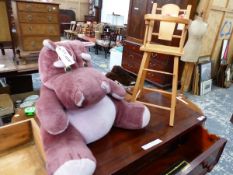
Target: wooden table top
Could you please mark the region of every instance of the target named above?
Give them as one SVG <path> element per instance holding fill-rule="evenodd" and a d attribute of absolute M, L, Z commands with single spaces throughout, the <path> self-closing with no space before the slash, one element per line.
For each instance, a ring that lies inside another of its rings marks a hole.
<path fill-rule="evenodd" d="M 9 57 L 5 57 L 1 58 L 0 56 L 0 64 L 6 65 L 5 66 L 4 68 L 0 68 L 0 77 L 4 77 L 4 76 L 16 74 L 15 75 L 22 73 L 38 72 L 38 65 L 37 60 L 30 61 L 26 64 L 21 64 L 17 65 L 13 60 L 13 58 Z"/>
<path fill-rule="evenodd" d="M 158 150 L 157 148 L 162 146 L 171 141 L 171 140 L 194 127 L 194 126 L 202 124 L 203 121 L 198 120 L 197 118 L 203 115 L 200 109 L 189 101 L 182 98 L 177 99 L 177 104 L 175 116 L 175 127 L 168 127 L 169 119 L 169 112 L 164 110 L 154 108 L 150 108 L 151 114 L 151 120 L 149 124 L 145 129 L 137 130 L 128 130 L 116 128 L 112 129 L 109 134 L 100 140 L 93 143 L 89 145 L 91 149 L 97 160 L 97 166 L 96 170 L 95 175 L 116 174 L 125 174 L 120 172 L 127 167 L 133 166 L 133 164 L 137 166 L 137 161 L 149 155 Z M 166 97 L 162 96 L 159 94 L 148 94 L 150 95 L 145 95 L 144 99 L 149 102 L 155 102 L 155 104 L 167 104 L 171 101 Z M 147 150 L 143 150 L 141 147 L 146 144 L 157 139 L 163 140 L 161 141 L 163 142 Z"/>
<path fill-rule="evenodd" d="M 138 162 L 148 157 L 146 156 L 156 155 L 159 150 L 160 152 L 162 148 L 173 140 L 178 136 L 183 134 L 198 125 L 201 125 L 205 119 L 203 120 L 198 120 L 198 117 L 203 116 L 202 111 L 194 104 L 183 97 L 179 96 L 177 99 L 177 104 L 175 116 L 175 123 L 174 127 L 169 127 L 169 112 L 164 110 L 154 108 L 150 108 L 151 114 L 151 120 L 149 124 L 145 129 L 135 130 L 129 130 L 117 128 L 113 128 L 105 137 L 89 145 L 89 146 L 97 160 L 97 167 L 94 175 L 125 174 L 121 172 L 123 172 L 126 168 L 133 172 L 133 168 L 141 163 Z M 152 93 L 154 94 L 147 94 L 142 98 L 148 102 L 153 102 L 162 105 L 166 105 L 170 103 L 170 100 L 165 96 L 158 94 Z M 162 142 L 159 144 L 154 146 L 147 150 L 143 150 L 142 146 L 159 138 Z M 20 115 L 17 117 L 13 117 L 12 122 L 15 122 L 29 118 L 24 115 L 24 113 L 22 109 L 16 113 Z"/>
<path fill-rule="evenodd" d="M 18 108 L 20 109 L 17 109 L 14 115 L 11 120 L 11 123 L 15 123 L 20 121 L 25 120 L 32 118 L 34 118 L 39 124 L 38 119 L 36 116 L 37 115 L 32 116 L 28 116 L 24 113 L 24 109 L 22 108 Z"/>
<path fill-rule="evenodd" d="M 77 39 L 80 39 L 88 42 L 92 42 L 95 43 L 96 42 L 96 38 L 95 37 L 91 37 L 83 34 L 77 34 Z"/>

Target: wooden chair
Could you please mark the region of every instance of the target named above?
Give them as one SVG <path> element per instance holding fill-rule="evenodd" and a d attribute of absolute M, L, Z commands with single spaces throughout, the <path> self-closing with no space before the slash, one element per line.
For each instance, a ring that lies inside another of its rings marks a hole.
<path fill-rule="evenodd" d="M 170 116 L 169 125 L 172 126 L 174 125 L 174 119 L 176 102 L 177 90 L 178 70 L 178 66 L 179 58 L 183 53 L 183 48 L 186 36 L 187 31 L 187 27 L 189 23 L 188 19 L 190 15 L 191 8 L 190 4 L 185 10 L 181 9 L 175 4 L 169 4 L 165 5 L 161 8 L 157 8 L 157 4 L 154 2 L 151 14 L 145 14 L 145 21 L 146 27 L 144 41 L 143 45 L 139 49 L 144 52 L 143 58 L 141 64 L 138 74 L 137 80 L 133 92 L 132 96 L 131 101 L 136 101 L 140 96 L 144 90 L 160 93 L 166 94 L 171 96 L 171 106 L 169 107 L 148 103 L 140 101 L 146 105 L 170 111 Z M 158 89 L 150 88 L 143 87 L 145 79 L 147 72 L 151 72 L 159 74 L 164 74 L 173 77 L 172 84 L 172 91 L 170 92 Z M 169 72 L 154 70 L 148 68 L 152 52 L 153 53 L 157 53 L 169 55 L 175 56 L 174 57 L 173 73 Z M 172 41 L 174 39 L 179 39 L 179 46 L 171 46 L 159 44 L 152 42 L 152 36 L 157 37 L 158 40 L 168 41 Z M 159 24 L 159 28 L 156 33 L 154 27 L 155 22 Z M 183 29 L 181 32 L 177 32 L 177 26 Z M 181 13 L 185 14 L 182 17 Z M 160 12 L 160 14 L 155 12 Z M 176 33 L 180 33 L 179 35 Z"/>
<path fill-rule="evenodd" d="M 99 48 L 103 48 L 103 49 L 105 53 L 105 58 L 107 58 L 107 54 L 108 54 L 110 49 L 116 45 L 117 33 L 116 33 L 109 28 L 106 32 L 105 30 L 101 37 L 101 39 L 96 39 L 96 41 L 95 49 L 97 55 L 98 53 Z"/>
<path fill-rule="evenodd" d="M 68 30 L 64 30 L 64 35 L 66 38 L 67 39 L 74 39 L 74 36 L 76 32 L 75 33 L 76 25 L 76 21 L 71 21 L 70 24 L 70 28 Z"/>

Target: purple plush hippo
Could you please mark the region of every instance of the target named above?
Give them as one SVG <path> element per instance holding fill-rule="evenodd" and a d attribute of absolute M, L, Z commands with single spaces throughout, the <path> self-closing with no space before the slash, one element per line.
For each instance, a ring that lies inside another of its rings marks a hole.
<path fill-rule="evenodd" d="M 39 56 L 39 69 L 42 85 L 40 92 L 40 98 L 36 105 L 37 113 L 41 126 L 41 132 L 44 148 L 46 155 L 46 164 L 49 175 L 89 175 L 93 174 L 96 168 L 96 160 L 90 149 L 88 148 L 87 144 L 95 141 L 101 138 L 107 134 L 113 126 L 128 129 L 140 129 L 145 127 L 149 123 L 150 117 L 150 113 L 147 107 L 139 103 L 131 103 L 124 100 L 125 92 L 124 88 L 120 85 L 109 79 L 95 69 L 91 67 L 91 59 L 90 55 L 86 53 L 85 45 L 81 42 L 77 41 L 69 41 L 53 42 L 49 40 L 44 40 L 42 49 Z M 73 63 L 67 70 L 67 65 L 62 60 L 57 48 L 65 50 L 68 57 L 73 59 Z"/>

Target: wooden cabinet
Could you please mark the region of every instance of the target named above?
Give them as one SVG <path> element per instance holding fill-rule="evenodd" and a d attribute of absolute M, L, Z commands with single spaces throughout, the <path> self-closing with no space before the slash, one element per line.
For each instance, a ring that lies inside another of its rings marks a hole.
<path fill-rule="evenodd" d="M 31 1 L 19 1 L 17 0 L 12 3 L 13 12 L 16 23 L 17 36 L 18 46 L 21 50 L 26 51 L 39 51 L 42 47 L 42 43 L 44 39 L 50 39 L 54 41 L 60 41 L 59 13 L 59 5 L 52 3 L 46 3 Z"/>
<path fill-rule="evenodd" d="M 124 68 L 131 73 L 136 74 L 138 73 L 140 66 L 141 61 L 144 53 L 139 50 L 140 46 L 140 44 L 127 40 L 125 41 L 124 42 L 124 47 L 122 63 L 122 67 Z M 173 60 L 168 56 L 160 54 L 152 53 L 152 58 L 149 64 L 149 68 L 159 70 L 165 71 L 172 72 L 173 68 Z M 148 71 L 147 76 L 147 80 L 152 83 L 159 87 L 164 88 L 168 87 L 171 85 L 172 77 L 168 75 L 161 74 L 159 75 Z M 179 77 L 181 75 L 180 71 L 179 73 Z"/>
<path fill-rule="evenodd" d="M 152 5 L 153 3 L 157 3 L 159 7 L 163 6 L 163 5 L 168 3 L 172 3 L 176 4 L 180 6 L 180 8 L 186 9 L 188 4 L 192 5 L 191 18 L 193 18 L 196 8 L 197 4 L 197 0 L 192 1 L 190 0 L 149 0 L 145 1 L 137 0 L 131 0 L 130 3 L 128 22 L 127 36 L 124 45 L 122 65 L 125 69 L 137 75 L 139 68 L 143 53 L 138 50 L 143 41 L 145 29 L 144 15 L 147 13 L 151 13 Z M 173 57 L 171 56 L 158 54 L 154 54 L 150 64 L 150 67 L 154 69 L 172 72 L 173 66 Z M 153 73 L 148 73 L 147 80 L 153 83 L 157 86 L 161 88 L 168 88 L 171 84 L 172 78 L 165 75 L 161 75 Z M 171 45 L 177 45 L 178 41 L 174 41 L 170 42 L 166 42 L 166 44 Z M 182 64 L 181 62 L 179 70 L 179 80 L 183 68 Z"/>
<path fill-rule="evenodd" d="M 6 1 L 4 0 L 0 0 L 0 26 L 1 26 L 0 29 L 0 42 L 7 42 L 11 41 L 11 37 L 9 24 L 9 20 L 8 16 L 7 9 Z"/>
<path fill-rule="evenodd" d="M 11 31 L 10 16 L 8 2 L 5 0 L 0 0 L 0 48 L 3 56 L 4 55 L 5 55 L 4 47 L 7 45 L 8 47 L 11 42 L 12 49 L 14 54 L 14 43 L 12 41 Z"/>
<path fill-rule="evenodd" d="M 227 141 L 225 139 L 210 133 L 205 129 L 202 126 L 206 118 L 205 118 L 200 110 L 191 102 L 186 99 L 182 98 L 183 102 L 177 99 L 177 104 L 175 120 L 175 127 L 168 127 L 169 114 L 165 110 L 150 107 L 151 117 L 149 125 L 145 128 L 140 130 L 126 130 L 117 128 L 113 128 L 109 134 L 108 134 L 102 139 L 89 145 L 98 162 L 95 175 L 111 174 L 118 175 L 164 175 L 170 171 L 175 169 L 173 174 L 186 175 L 203 175 L 211 171 L 218 162 Z M 150 102 L 152 101 L 165 106 L 169 103 L 170 99 L 164 95 L 153 93 L 144 95 L 143 100 Z M 159 139 L 161 141 L 148 149 L 144 150 L 142 146 Z M 189 165 L 181 170 L 175 168 L 184 161 Z"/>

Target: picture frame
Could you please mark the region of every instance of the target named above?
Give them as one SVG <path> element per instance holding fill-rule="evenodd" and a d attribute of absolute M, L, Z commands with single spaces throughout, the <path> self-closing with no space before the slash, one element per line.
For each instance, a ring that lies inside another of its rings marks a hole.
<path fill-rule="evenodd" d="M 203 62 L 199 64 L 200 78 L 200 82 L 210 80 L 211 78 L 211 65 L 212 67 L 211 61 L 205 61 L 207 62 Z"/>
<path fill-rule="evenodd" d="M 204 56 L 200 56 L 198 59 L 198 64 L 207 62 L 211 61 L 211 58 L 210 57 L 212 56 L 208 55 L 202 55 Z"/>
<path fill-rule="evenodd" d="M 212 88 L 212 79 L 205 81 L 203 81 L 201 82 L 200 87 L 200 94 L 201 96 L 206 94 L 210 92 Z"/>

